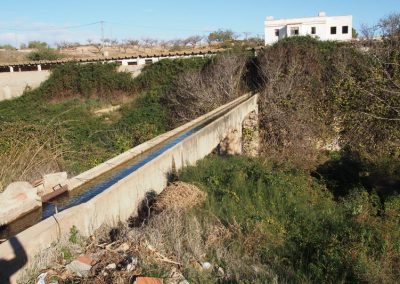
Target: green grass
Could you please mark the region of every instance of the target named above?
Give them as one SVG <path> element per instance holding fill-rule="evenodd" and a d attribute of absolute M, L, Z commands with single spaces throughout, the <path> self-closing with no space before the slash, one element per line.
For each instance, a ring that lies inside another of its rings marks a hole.
<path fill-rule="evenodd" d="M 383 204 L 375 194 L 370 194 L 363 188 L 352 188 L 347 196 L 337 202 L 324 185 L 304 172 L 288 167 L 279 167 L 261 160 L 238 157 L 223 158 L 219 157 L 207 157 L 195 166 L 184 170 L 180 175 L 181 180 L 197 184 L 209 194 L 205 206 L 192 212 L 198 217 L 202 216 L 203 220 L 210 220 L 215 215 L 228 229 L 234 225 L 239 229 L 233 231 L 233 235 L 225 244 L 229 249 L 230 253 L 253 259 L 254 264 L 260 263 L 271 267 L 281 281 L 300 283 L 306 282 L 321 283 L 356 282 L 395 282 L 400 275 L 398 260 L 400 256 L 400 224 L 398 217 L 400 213 L 400 196 L 393 196 Z M 210 249 L 207 257 L 214 263 L 228 270 L 233 268 Z"/>
<path fill-rule="evenodd" d="M 176 75 L 186 70 L 200 67 L 208 61 L 204 59 L 187 59 L 189 60 L 165 61 L 146 67 L 142 74 L 133 80 L 129 73 L 117 72 L 115 64 L 87 64 L 83 65 L 70 63 L 56 67 L 52 72 L 50 77 L 37 89 L 27 92 L 17 99 L 0 102 L 0 148 L 1 152 L 0 161 L 4 166 L 0 171 L 0 189 L 19 177 L 28 180 L 37 178 L 40 170 L 28 169 L 26 157 L 17 157 L 18 162 L 21 166 L 21 173 L 12 173 L 6 169 L 10 163 L 9 159 L 10 153 L 17 153 L 18 149 L 27 148 L 33 153 L 42 149 L 43 145 L 48 145 L 48 149 L 56 147 L 61 154 L 55 160 L 57 167 L 52 170 L 65 170 L 72 175 L 77 174 L 94 166 L 116 155 L 150 139 L 174 127 L 168 124 L 166 119 L 168 115 L 162 104 L 161 99 L 164 94 L 164 90 L 168 89 Z M 120 110 L 104 115 L 95 115 L 94 111 L 111 105 L 121 105 Z M 30 145 L 34 139 L 37 143 L 33 149 Z"/>

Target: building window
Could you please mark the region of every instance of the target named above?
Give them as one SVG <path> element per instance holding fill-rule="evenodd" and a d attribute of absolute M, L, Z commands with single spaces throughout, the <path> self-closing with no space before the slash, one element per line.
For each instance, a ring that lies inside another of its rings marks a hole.
<path fill-rule="evenodd" d="M 337 34 L 337 27 L 331 27 L 331 34 Z"/>
<path fill-rule="evenodd" d="M 299 35 L 299 28 L 298 27 L 294 27 L 290 29 L 290 34 L 291 36 L 295 36 Z"/>
<path fill-rule="evenodd" d="M 343 26 L 342 29 L 342 34 L 348 34 L 349 32 L 349 27 L 347 26 Z"/>
<path fill-rule="evenodd" d="M 279 29 L 275 29 L 275 36 L 279 37 Z"/>
<path fill-rule="evenodd" d="M 311 34 L 315 35 L 316 33 L 316 27 L 312 27 L 311 30 Z"/>

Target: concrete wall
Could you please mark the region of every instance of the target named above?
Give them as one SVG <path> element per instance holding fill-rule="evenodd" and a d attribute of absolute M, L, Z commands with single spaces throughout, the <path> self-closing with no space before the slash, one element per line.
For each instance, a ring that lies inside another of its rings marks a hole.
<path fill-rule="evenodd" d="M 21 96 L 27 87 L 33 89 L 39 87 L 41 83 L 48 79 L 50 75 L 50 70 L 45 70 L 43 71 L 28 71 L 20 72 L 0 73 L 0 101 L 16 98 Z M 123 72 L 128 72 L 132 74 L 132 77 L 135 77 L 139 75 L 144 65 L 138 66 L 119 66 L 118 71 Z"/>
<path fill-rule="evenodd" d="M 0 101 L 11 99 L 21 96 L 27 86 L 33 89 L 38 87 L 43 81 L 47 80 L 50 74 L 50 70 L 45 70 L 41 71 L 41 65 L 37 65 L 37 71 L 26 71 L 18 72 L 17 67 L 8 67 L 14 72 L 0 72 Z M 212 56 L 213 54 L 205 55 L 194 54 L 196 55 L 181 55 L 161 57 L 138 58 L 119 60 L 107 60 L 103 62 L 119 62 L 122 64 L 117 69 L 121 72 L 123 71 L 130 72 L 134 78 L 139 75 L 142 69 L 146 64 L 146 59 L 150 63 L 155 63 L 163 59 L 186 58 Z M 94 63 L 92 62 L 86 62 L 82 64 Z M 135 63 L 135 65 L 128 65 L 131 63 Z"/>
<path fill-rule="evenodd" d="M 49 71 L 28 71 L 24 72 L 0 73 L 0 101 L 14 98 L 18 97 L 22 95 L 26 87 L 29 87 L 33 89 L 36 88 L 44 81 L 49 77 L 50 73 Z"/>
<path fill-rule="evenodd" d="M 15 238 L 20 244 L 27 256 L 29 263 L 37 253 L 59 239 L 61 235 L 69 234 L 70 229 L 74 224 L 82 234 L 87 236 L 104 223 L 114 223 L 120 220 L 125 220 L 136 214 L 140 203 L 149 191 L 161 192 L 166 186 L 168 173 L 172 172 L 172 164 L 178 170 L 187 165 L 193 165 L 212 151 L 226 135 L 230 129 L 241 129 L 243 120 L 251 112 L 257 109 L 257 96 L 245 96 L 240 99 L 241 103 L 222 116 L 166 151 L 105 191 L 101 193 L 86 203 L 71 208 L 57 214 L 18 234 Z M 0 244 L 0 258 L 4 261 L 10 261 L 16 257 L 11 241 Z M 202 122 L 207 120 L 213 115 L 209 114 L 203 117 Z M 10 280 L 16 281 L 17 273 Z M 221 110 L 228 108 L 233 104 L 229 104 Z M 4 264 L 0 269 L 7 269 Z M 21 252 L 16 254 L 21 255 Z"/>

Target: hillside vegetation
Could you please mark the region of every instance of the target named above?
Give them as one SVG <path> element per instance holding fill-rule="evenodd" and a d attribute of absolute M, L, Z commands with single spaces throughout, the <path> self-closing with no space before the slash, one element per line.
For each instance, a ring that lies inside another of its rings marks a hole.
<path fill-rule="evenodd" d="M 15 180 L 32 180 L 47 172 L 65 170 L 71 175 L 77 174 L 98 164 L 173 127 L 166 124 L 166 112 L 162 107 L 160 102 L 161 92 L 152 86 L 143 86 L 142 82 L 147 80 L 147 72 L 151 73 L 153 67 L 148 67 L 138 79 L 132 79 L 129 73 L 118 73 L 114 64 L 91 64 L 85 65 L 67 64 L 58 67 L 53 70 L 49 79 L 36 90 L 28 91 L 18 99 L 0 102 L 0 165 L 0 189 Z M 172 67 L 170 62 L 161 63 L 164 74 L 181 72 L 186 69 L 197 68 L 206 62 L 201 60 L 188 60 L 184 62 L 178 60 L 174 64 L 183 68 Z M 111 106 L 119 106 L 118 110 L 102 114 L 96 114 L 97 111 Z M 170 83 L 166 80 L 164 86 Z M 150 76 L 155 80 L 157 76 Z"/>
<path fill-rule="evenodd" d="M 51 75 L 37 90 L 27 90 L 23 96 L 13 100 L 0 102 L 0 180 L 0 191 L 12 181 L 23 180 L 31 181 L 48 172 L 64 170 L 71 175 L 75 175 L 177 126 L 188 120 L 174 119 L 174 107 L 164 107 L 174 105 L 171 97 L 180 87 L 177 83 L 184 74 L 208 74 L 201 69 L 210 69 L 232 55 L 226 55 L 222 57 L 167 60 L 145 67 L 140 76 L 133 79 L 129 73 L 117 72 L 115 64 L 89 64 L 83 65 L 71 63 L 59 66 L 52 70 Z M 212 104 L 201 107 L 201 113 L 207 112 L 239 95 L 237 88 L 232 88 L 219 99 Z M 218 78 L 222 80 L 230 80 L 232 73 L 237 71 L 233 68 L 228 70 Z M 219 97 L 219 92 L 214 92 L 215 100 Z M 197 80 L 201 81 L 204 75 L 198 75 Z M 200 112 L 196 112 L 188 118 L 193 118 Z"/>
<path fill-rule="evenodd" d="M 140 222 L 126 223 L 81 242 L 82 250 L 91 251 L 94 242 L 128 242 L 140 247 L 130 252 L 139 256 L 137 273 L 166 278 L 175 270 L 194 283 L 252 283 L 279 282 L 288 283 L 397 283 L 400 275 L 400 25 L 389 29 L 384 19 L 380 23 L 383 41 L 354 43 L 322 42 L 309 37 L 296 37 L 284 40 L 259 52 L 257 57 L 239 48 L 212 59 L 162 61 L 145 69 L 142 75 L 133 80 L 107 65 L 65 66 L 53 72 L 52 77 L 37 90 L 27 93 L 19 99 L 0 103 L 1 164 L 22 164 L 15 173 L 2 166 L 1 182 L 36 174 L 38 168 L 51 165 L 74 172 L 79 172 L 158 134 L 194 118 L 249 91 L 259 92 L 259 118 L 261 150 L 257 158 L 211 156 L 174 175 L 175 179 L 196 185 L 204 192 L 205 202 L 193 208 L 152 212 L 151 202 L 145 202 L 143 210 L 146 214 Z M 79 279 L 84 283 L 114 281 L 126 272 L 117 270 L 106 275 L 92 270 L 93 278 Z M 95 110 L 111 104 L 121 104 L 119 111 L 100 116 L 94 115 Z M 168 258 L 166 262 L 153 257 L 155 251 Z M 152 253 L 138 249 L 144 244 Z M 208 261 L 212 268 L 198 267 Z M 66 263 L 65 253 L 56 256 Z M 69 252 L 68 262 L 74 258 Z"/>
<path fill-rule="evenodd" d="M 262 159 L 230 158 L 207 158 L 195 167 L 184 170 L 180 177 L 184 181 L 200 185 L 207 193 L 208 198 L 204 206 L 192 212 L 191 218 L 196 218 L 202 231 L 207 234 L 216 220 L 223 231 L 217 245 L 205 241 L 204 246 L 207 260 L 225 269 L 225 278 L 214 274 L 211 278 L 226 281 L 253 283 L 264 283 L 266 279 L 276 279 L 280 282 L 303 283 L 376 282 L 395 283 L 400 275 L 399 263 L 400 251 L 400 196 L 393 196 L 381 203 L 376 193 L 370 194 L 362 187 L 354 185 L 350 193 L 338 201 L 334 201 L 334 197 L 323 183 L 309 176 L 307 172 L 288 167 L 279 167 Z M 183 251 L 179 261 L 195 256 L 182 238 Z M 200 278 L 193 282 L 201 283 Z"/>

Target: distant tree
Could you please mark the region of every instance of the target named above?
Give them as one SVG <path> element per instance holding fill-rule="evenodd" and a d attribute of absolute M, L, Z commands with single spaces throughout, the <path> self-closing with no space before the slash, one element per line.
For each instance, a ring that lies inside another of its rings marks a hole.
<path fill-rule="evenodd" d="M 139 46 L 140 45 L 140 41 L 135 39 L 129 39 L 125 42 L 128 42 L 126 43 L 133 47 L 135 46 Z"/>
<path fill-rule="evenodd" d="M 124 53 L 127 53 L 128 48 L 138 46 L 139 44 L 139 40 L 127 39 L 123 39 L 120 45 L 120 46 L 124 51 Z"/>
<path fill-rule="evenodd" d="M 13 46 L 9 44 L 4 44 L 6 45 L 0 45 L 0 49 L 10 50 L 14 50 L 17 49 Z"/>
<path fill-rule="evenodd" d="M 167 48 L 170 44 L 170 42 L 165 40 L 161 40 L 159 43 L 160 47 L 165 50 L 166 48 L 167 50 Z"/>
<path fill-rule="evenodd" d="M 111 39 L 107 38 L 105 38 L 102 40 L 103 44 L 110 45 L 111 43 Z"/>
<path fill-rule="evenodd" d="M 358 38 L 358 33 L 356 29 L 352 28 L 352 38 L 354 39 Z"/>
<path fill-rule="evenodd" d="M 174 46 L 182 46 L 184 45 L 184 41 L 181 39 L 173 39 L 169 41 L 169 45 Z"/>
<path fill-rule="evenodd" d="M 400 13 L 393 13 L 381 19 L 378 23 L 376 27 L 380 32 L 382 36 L 386 37 L 391 36 L 400 36 Z"/>
<path fill-rule="evenodd" d="M 170 47 L 170 51 L 177 51 L 181 50 L 185 45 L 186 47 L 187 42 L 185 40 L 179 39 L 173 39 L 167 42 Z"/>
<path fill-rule="evenodd" d="M 228 29 L 226 30 L 219 29 L 219 30 L 212 32 L 209 34 L 207 39 L 209 43 L 211 43 L 215 42 L 220 43 L 233 40 L 237 38 L 238 37 L 233 31 Z"/>
<path fill-rule="evenodd" d="M 87 42 L 90 46 L 93 42 L 93 39 L 89 39 L 91 38 L 87 39 Z"/>
<path fill-rule="evenodd" d="M 110 43 L 112 46 L 118 45 L 119 41 L 116 39 L 112 39 L 111 38 Z"/>
<path fill-rule="evenodd" d="M 24 43 L 21 43 L 20 45 L 20 49 L 26 49 L 27 47 L 28 46 Z"/>
<path fill-rule="evenodd" d="M 147 38 L 143 38 L 142 40 L 146 48 L 147 47 L 152 47 L 158 43 L 158 40 L 156 39 L 145 37 Z"/>
<path fill-rule="evenodd" d="M 71 45 L 72 44 L 66 41 L 60 41 L 62 42 L 57 42 L 55 43 L 56 47 L 60 50 L 69 48 Z"/>
<path fill-rule="evenodd" d="M 49 47 L 47 46 L 49 45 L 45 42 L 39 41 L 30 41 L 28 44 L 28 48 L 37 49 L 41 49 Z"/>
<path fill-rule="evenodd" d="M 100 53 L 102 52 L 104 47 L 103 44 L 99 43 L 95 43 L 91 45 L 96 49 L 96 53 Z"/>
<path fill-rule="evenodd" d="M 196 36 L 192 36 L 188 37 L 185 41 L 188 43 L 185 45 L 190 44 L 194 50 L 194 48 L 195 48 L 197 44 L 203 40 L 203 37 L 198 35 L 194 35 Z"/>
<path fill-rule="evenodd" d="M 246 41 L 251 34 L 250 32 L 243 32 L 243 34 Z"/>
<path fill-rule="evenodd" d="M 369 26 L 365 24 L 362 24 L 360 28 L 360 30 L 361 38 L 365 40 L 372 40 L 374 37 L 376 33 L 376 26 Z"/>
<path fill-rule="evenodd" d="M 79 42 L 75 42 L 61 41 L 62 42 L 57 42 L 55 43 L 56 47 L 60 50 L 65 49 L 74 49 L 80 46 L 81 44 Z"/>

